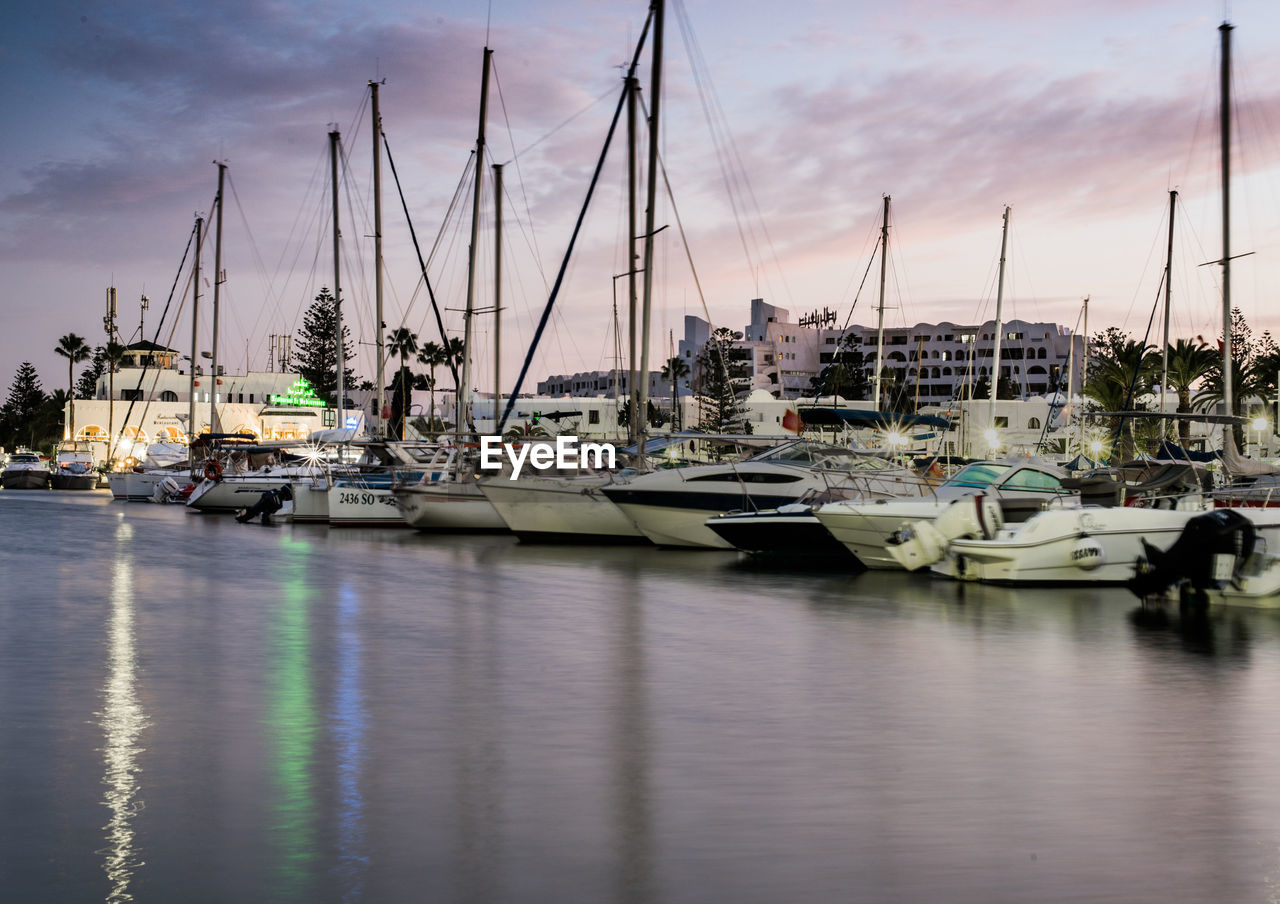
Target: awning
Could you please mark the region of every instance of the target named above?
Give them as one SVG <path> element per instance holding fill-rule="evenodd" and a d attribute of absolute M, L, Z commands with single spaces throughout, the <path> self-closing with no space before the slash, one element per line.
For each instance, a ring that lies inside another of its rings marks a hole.
<path fill-rule="evenodd" d="M 845 408 L 807 407 L 798 409 L 801 418 L 806 425 L 819 426 L 835 426 L 846 425 L 858 427 L 891 428 L 898 427 L 927 426 L 945 429 L 950 428 L 950 421 L 942 417 L 931 415 L 908 414 Z"/>

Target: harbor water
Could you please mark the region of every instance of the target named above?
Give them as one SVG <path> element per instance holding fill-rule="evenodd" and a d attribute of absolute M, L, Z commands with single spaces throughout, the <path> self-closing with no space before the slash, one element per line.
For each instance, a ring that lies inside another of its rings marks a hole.
<path fill-rule="evenodd" d="M 741 562 L 736 553 L 523 546 L 511 538 L 243 524 L 170 506 L 113 502 L 108 494 L 0 491 L 0 898 L 16 902 L 952 902 L 1265 902 L 1280 899 L 1280 613 L 1221 610 L 1200 626 L 1140 615 L 1124 589 L 1023 590 L 947 584 L 922 576 L 769 570 Z"/>

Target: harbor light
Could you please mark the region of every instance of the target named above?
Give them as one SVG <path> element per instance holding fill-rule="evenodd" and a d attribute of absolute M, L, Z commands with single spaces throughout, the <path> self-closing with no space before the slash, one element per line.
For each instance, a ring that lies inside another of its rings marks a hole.
<path fill-rule="evenodd" d="M 905 446 L 908 440 L 905 434 L 897 430 L 890 430 L 885 435 L 885 441 L 888 446 L 893 447 L 898 447 Z"/>
<path fill-rule="evenodd" d="M 1251 424 L 1251 428 L 1256 432 L 1261 433 L 1265 431 L 1268 425 L 1266 418 L 1260 416 L 1255 418 L 1254 418 Z"/>
<path fill-rule="evenodd" d="M 991 428 L 985 431 L 984 436 L 989 450 L 993 451 L 999 449 L 1003 444 L 999 433 L 995 428 Z"/>
<path fill-rule="evenodd" d="M 1089 449 L 1095 458 L 1103 451 L 1103 441 L 1094 438 L 1089 444 Z"/>

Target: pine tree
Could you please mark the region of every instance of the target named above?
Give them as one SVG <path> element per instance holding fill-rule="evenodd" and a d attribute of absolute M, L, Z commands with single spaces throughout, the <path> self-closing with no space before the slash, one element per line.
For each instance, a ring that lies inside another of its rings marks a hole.
<path fill-rule="evenodd" d="M 700 429 L 715 433 L 749 433 L 750 427 L 745 408 L 737 400 L 736 384 L 744 377 L 744 362 L 745 352 L 732 346 L 733 335 L 726 328 L 720 328 L 713 333 L 698 358 L 699 371 L 701 378 L 701 390 L 698 394 Z"/>
<path fill-rule="evenodd" d="M 96 392 L 97 382 L 105 372 L 105 349 L 101 346 L 97 346 L 93 351 L 90 362 L 82 372 L 75 386 L 74 394 L 76 399 L 94 399 Z"/>
<path fill-rule="evenodd" d="M 36 422 L 46 398 L 34 366 L 29 362 L 22 362 L 10 387 L 7 400 L 0 410 L 0 435 L 7 447 L 19 444 L 34 445 L 36 439 L 34 432 L 37 426 Z"/>
<path fill-rule="evenodd" d="M 334 298 L 327 288 L 322 288 L 307 312 L 297 338 L 293 363 L 296 372 L 310 383 L 317 396 L 336 404 L 337 386 L 336 345 L 337 313 Z M 355 357 L 348 327 L 344 324 L 342 329 L 344 368 L 344 385 L 349 391 L 357 382 L 353 369 L 345 365 Z"/>

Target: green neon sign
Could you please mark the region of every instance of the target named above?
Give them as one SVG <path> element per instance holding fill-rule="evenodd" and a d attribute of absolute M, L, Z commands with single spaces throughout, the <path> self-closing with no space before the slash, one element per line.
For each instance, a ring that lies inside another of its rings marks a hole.
<path fill-rule="evenodd" d="M 280 406 L 303 407 L 323 407 L 326 403 L 317 397 L 311 384 L 304 378 L 299 377 L 290 387 L 285 395 L 270 395 L 269 404 Z"/>

